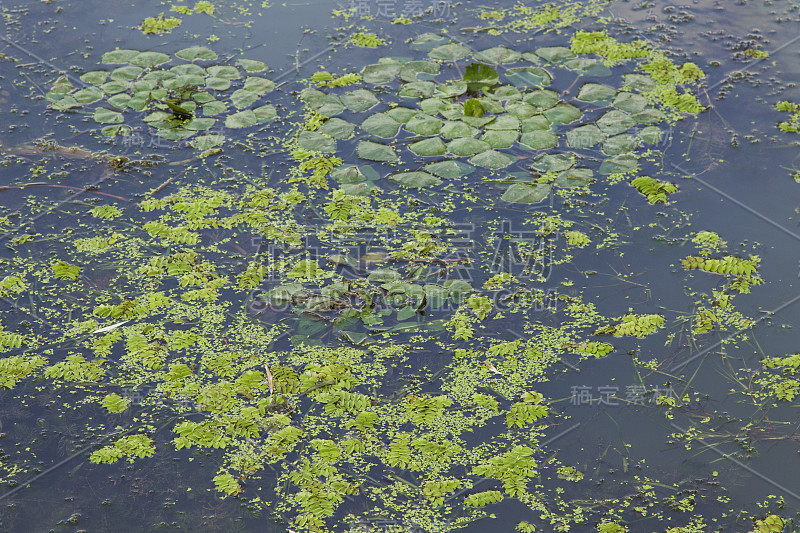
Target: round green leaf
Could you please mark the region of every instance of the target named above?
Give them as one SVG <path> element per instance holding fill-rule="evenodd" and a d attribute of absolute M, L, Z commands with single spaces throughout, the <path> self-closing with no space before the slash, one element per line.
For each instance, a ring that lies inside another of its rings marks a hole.
<path fill-rule="evenodd" d="M 315 111 L 325 116 L 330 117 L 340 114 L 345 109 L 338 96 L 333 95 L 329 95 L 317 90 L 311 89 L 304 89 L 299 97 Z"/>
<path fill-rule="evenodd" d="M 258 123 L 262 123 L 270 121 L 277 118 L 277 113 L 276 108 L 272 105 L 267 104 L 253 109 L 253 112 L 257 119 Z"/>
<path fill-rule="evenodd" d="M 425 170 L 444 179 L 453 179 L 468 175 L 474 171 L 474 167 L 460 161 L 448 160 L 425 165 Z"/>
<path fill-rule="evenodd" d="M 467 86 L 466 82 L 460 81 L 455 81 L 453 82 L 437 86 L 435 90 L 436 94 L 446 98 L 450 98 L 459 96 L 467 92 Z"/>
<path fill-rule="evenodd" d="M 418 98 L 426 98 L 432 96 L 435 89 L 435 85 L 433 82 L 423 81 L 408 83 L 402 85 L 398 93 L 399 97 Z"/>
<path fill-rule="evenodd" d="M 419 156 L 436 156 L 446 154 L 446 144 L 438 137 L 433 137 L 431 138 L 415 142 L 409 145 L 409 149 L 415 154 Z"/>
<path fill-rule="evenodd" d="M 540 110 L 549 109 L 556 105 L 558 102 L 558 95 L 555 91 L 543 89 L 544 90 L 536 90 L 529 93 L 524 97 L 523 101 L 528 104 L 533 106 Z"/>
<path fill-rule="evenodd" d="M 171 68 L 167 72 L 171 72 L 178 76 L 182 75 L 201 76 L 206 76 L 207 74 L 206 70 L 202 67 L 198 65 L 194 64 L 180 64 L 182 65 L 177 65 Z"/>
<path fill-rule="evenodd" d="M 504 114 L 499 116 L 491 123 L 486 126 L 486 130 L 519 130 L 521 124 L 520 120 L 516 117 L 511 115 Z"/>
<path fill-rule="evenodd" d="M 115 69 L 111 72 L 109 77 L 113 80 L 127 82 L 136 79 L 144 70 L 140 67 L 128 65 L 129 66 L 120 67 Z"/>
<path fill-rule="evenodd" d="M 557 146 L 558 142 L 555 134 L 550 131 L 533 131 L 531 132 L 523 133 L 520 138 L 519 143 L 524 146 L 531 149 L 538 150 L 553 148 Z"/>
<path fill-rule="evenodd" d="M 566 170 L 573 166 L 576 158 L 576 154 L 569 152 L 564 153 L 552 154 L 543 154 L 537 157 L 534 161 L 532 168 L 540 172 L 558 172 Z"/>
<path fill-rule="evenodd" d="M 617 108 L 628 113 L 637 113 L 643 111 L 648 104 L 648 100 L 643 96 L 637 94 L 626 92 L 619 92 L 613 102 L 612 105 Z"/>
<path fill-rule="evenodd" d="M 102 99 L 104 95 L 103 91 L 96 87 L 90 87 L 81 89 L 72 94 L 72 96 L 78 103 L 83 104 L 87 104 L 95 102 Z"/>
<path fill-rule="evenodd" d="M 117 135 L 127 136 L 131 135 L 132 131 L 130 127 L 125 125 L 114 125 L 112 126 L 106 126 L 101 129 L 101 133 L 105 136 L 110 137 L 114 137 Z"/>
<path fill-rule="evenodd" d="M 419 114 L 407 122 L 404 126 L 407 131 L 420 135 L 435 135 L 439 133 L 443 125 L 443 121 L 429 115 Z"/>
<path fill-rule="evenodd" d="M 634 149 L 638 147 L 638 139 L 632 135 L 626 134 L 621 134 L 606 139 L 603 143 L 602 151 L 608 155 L 616 155 L 633 151 Z"/>
<path fill-rule="evenodd" d="M 80 77 L 81 80 L 87 83 L 98 85 L 104 83 L 107 78 L 109 73 L 106 71 L 102 71 L 99 70 L 95 71 L 90 71 L 83 74 Z"/>
<path fill-rule="evenodd" d="M 365 89 L 358 89 L 345 94 L 341 97 L 341 101 L 349 110 L 356 112 L 363 112 L 373 107 L 379 103 L 378 100 L 373 93 Z"/>
<path fill-rule="evenodd" d="M 640 124 L 654 124 L 659 123 L 667 119 L 662 111 L 655 109 L 650 108 L 642 111 L 631 116 L 631 118 Z"/>
<path fill-rule="evenodd" d="M 444 138 L 450 139 L 462 137 L 472 137 L 477 134 L 478 130 L 460 121 L 447 121 L 441 129 L 441 136 Z"/>
<path fill-rule="evenodd" d="M 225 124 L 227 128 L 235 129 L 253 126 L 259 122 L 258 118 L 253 110 L 245 110 L 233 114 L 226 117 Z"/>
<path fill-rule="evenodd" d="M 612 156 L 606 159 L 602 162 L 598 172 L 603 175 L 607 175 L 617 173 L 625 173 L 635 171 L 638 167 L 638 159 L 636 156 L 628 154 L 622 154 L 620 155 Z"/>
<path fill-rule="evenodd" d="M 577 108 L 569 104 L 560 104 L 543 112 L 544 116 L 552 123 L 568 124 L 581 118 L 582 112 Z"/>
<path fill-rule="evenodd" d="M 111 95 L 127 90 L 130 84 L 117 81 L 111 81 L 101 85 L 100 87 L 106 95 Z"/>
<path fill-rule="evenodd" d="M 602 141 L 606 137 L 598 127 L 593 124 L 589 124 L 572 129 L 566 132 L 567 143 L 570 147 L 577 148 L 588 148 L 593 146 Z"/>
<path fill-rule="evenodd" d="M 231 96 L 231 101 L 237 109 L 242 109 L 247 107 L 251 105 L 259 99 L 259 94 L 244 89 L 240 89 L 233 92 Z"/>
<path fill-rule="evenodd" d="M 361 128 L 373 135 L 383 138 L 390 138 L 395 136 L 398 132 L 401 124 L 386 114 L 379 113 L 371 116 L 364 120 L 361 125 Z"/>
<path fill-rule="evenodd" d="M 546 61 L 553 62 L 557 62 L 566 59 L 574 58 L 575 54 L 568 48 L 561 46 L 554 46 L 552 47 L 544 47 L 540 48 L 535 51 L 537 55 Z"/>
<path fill-rule="evenodd" d="M 550 74 L 544 69 L 536 67 L 523 67 L 510 69 L 505 73 L 511 83 L 517 87 L 522 88 L 541 87 L 550 85 L 552 78 Z"/>
<path fill-rule="evenodd" d="M 245 89 L 261 96 L 275 89 L 275 83 L 272 81 L 267 79 L 254 76 L 250 76 L 245 79 L 244 88 Z"/>
<path fill-rule="evenodd" d="M 342 165 L 332 170 L 330 174 L 331 178 L 342 184 L 352 184 L 366 181 L 366 177 L 361 171 L 359 167 L 354 165 Z"/>
<path fill-rule="evenodd" d="M 121 113 L 104 108 L 97 108 L 94 113 L 93 117 L 96 122 L 103 124 L 120 124 L 124 122 L 123 116 Z"/>
<path fill-rule="evenodd" d="M 347 121 L 337 118 L 328 119 L 319 130 L 323 134 L 336 139 L 347 139 L 353 136 L 355 126 Z"/>
<path fill-rule="evenodd" d="M 560 187 L 570 187 L 585 186 L 593 182 L 593 172 L 591 169 L 579 167 L 562 171 L 558 175 L 553 184 Z"/>
<path fill-rule="evenodd" d="M 519 132 L 515 130 L 493 130 L 491 131 L 487 131 L 480 139 L 489 144 L 493 148 L 510 148 L 519 136 Z"/>
<path fill-rule="evenodd" d="M 207 130 L 213 127 L 217 120 L 213 118 L 193 118 L 184 125 L 184 129 L 192 131 L 202 131 Z"/>
<path fill-rule="evenodd" d="M 107 99 L 109 104 L 121 110 L 123 110 L 127 107 L 129 102 L 131 99 L 130 95 L 123 93 L 119 93 Z"/>
<path fill-rule="evenodd" d="M 298 136 L 298 146 L 306 150 L 322 152 L 327 153 L 336 151 L 336 141 L 316 131 L 303 131 Z"/>
<path fill-rule="evenodd" d="M 227 105 L 223 102 L 215 100 L 202 105 L 202 110 L 203 114 L 207 116 L 213 116 L 218 114 L 227 112 Z"/>
<path fill-rule="evenodd" d="M 267 69 L 267 64 L 260 61 L 253 60 L 247 59 L 240 59 L 235 63 L 242 68 L 247 72 L 259 72 Z"/>
<path fill-rule="evenodd" d="M 364 67 L 361 71 L 361 75 L 366 83 L 379 84 L 383 84 L 388 83 L 394 80 L 400 72 L 401 68 L 401 64 L 372 64 Z"/>
<path fill-rule="evenodd" d="M 510 202 L 527 204 L 538 203 L 547 198 L 551 190 L 550 184 L 533 184 L 517 183 L 511 185 L 504 193 L 500 199 Z"/>
<path fill-rule="evenodd" d="M 153 67 L 170 61 L 170 57 L 166 54 L 158 52 L 141 52 L 132 57 L 128 62 L 134 65 L 145 67 Z"/>
<path fill-rule="evenodd" d="M 239 71 L 236 67 L 228 65 L 215 65 L 207 68 L 206 70 L 209 76 L 230 79 L 238 79 L 242 76 Z"/>
<path fill-rule="evenodd" d="M 222 78 L 209 77 L 205 79 L 205 86 L 210 89 L 221 91 L 224 91 L 230 88 L 231 84 L 231 80 Z"/>
<path fill-rule="evenodd" d="M 551 123 L 545 116 L 541 115 L 536 115 L 521 122 L 521 129 L 522 133 L 526 133 L 534 131 L 549 131 L 551 128 Z"/>
<path fill-rule="evenodd" d="M 416 110 L 404 107 L 396 107 L 385 112 L 385 114 L 400 123 L 405 124 L 419 112 Z"/>
<path fill-rule="evenodd" d="M 50 107 L 56 110 L 60 111 L 64 111 L 73 108 L 77 107 L 81 107 L 81 104 L 73 96 L 69 95 L 64 95 L 63 97 L 57 100 L 50 104 Z"/>
<path fill-rule="evenodd" d="M 439 63 L 428 61 L 411 61 L 403 65 L 400 71 L 400 77 L 403 81 L 412 82 L 431 79 L 431 77 L 439 74 L 440 67 Z M 419 78 L 421 74 L 423 77 Z"/>
<path fill-rule="evenodd" d="M 625 74 L 623 77 L 623 83 L 627 86 L 634 89 L 645 92 L 647 91 L 651 91 L 656 88 L 656 83 L 649 75 L 635 74 Z"/>
<path fill-rule="evenodd" d="M 597 59 L 583 58 L 578 57 L 564 61 L 563 65 L 567 68 L 578 72 L 583 75 L 595 77 L 604 77 L 611 76 L 612 70 Z"/>
<path fill-rule="evenodd" d="M 523 102 L 511 102 L 506 105 L 506 110 L 508 114 L 518 118 L 518 119 L 523 120 L 528 119 L 540 113 L 539 110 L 533 106 Z"/>
<path fill-rule="evenodd" d="M 448 152 L 458 156 L 467 156 L 477 154 L 491 149 L 490 145 L 484 141 L 471 138 L 459 138 L 449 142 L 447 145 Z"/>
<path fill-rule="evenodd" d="M 506 167 L 516 160 L 514 158 L 506 154 L 493 150 L 489 150 L 478 154 L 469 159 L 469 162 L 474 165 L 494 170 Z"/>
<path fill-rule="evenodd" d="M 410 172 L 396 173 L 389 176 L 388 179 L 408 188 L 420 188 L 438 185 L 441 183 L 441 179 L 426 172 L 418 171 L 412 171 Z"/>
<path fill-rule="evenodd" d="M 388 162 L 397 160 L 397 155 L 392 146 L 384 145 L 376 142 L 361 140 L 357 146 L 357 153 L 360 158 L 373 161 Z"/>
<path fill-rule="evenodd" d="M 201 46 L 194 46 L 185 48 L 176 52 L 175 55 L 180 58 L 188 61 L 201 60 L 216 60 L 218 57 L 216 53 L 207 47 Z"/>
<path fill-rule="evenodd" d="M 104 64 L 119 64 L 128 63 L 133 57 L 137 56 L 140 52 L 136 50 L 122 49 L 118 49 L 113 51 L 107 52 L 102 56 L 101 62 Z"/>
<path fill-rule="evenodd" d="M 494 65 L 500 64 L 504 64 L 519 61 L 522 57 L 520 53 L 503 46 L 497 46 L 479 52 L 474 55 L 474 59 L 477 61 Z"/>
<path fill-rule="evenodd" d="M 432 49 L 428 54 L 429 58 L 436 60 L 451 61 L 456 61 L 465 57 L 471 53 L 471 50 L 463 45 L 453 43 L 455 44 L 448 44 L 439 46 Z"/>
<path fill-rule="evenodd" d="M 638 133 L 640 138 L 647 144 L 656 144 L 660 142 L 664 133 L 656 126 L 647 126 Z"/>
<path fill-rule="evenodd" d="M 487 93 L 487 97 L 493 99 L 500 101 L 518 101 L 522 99 L 522 94 L 516 87 L 509 85 L 505 85 L 498 87 L 490 93 Z"/>
<path fill-rule="evenodd" d="M 610 102 L 615 97 L 616 93 L 615 89 L 606 85 L 594 83 L 585 83 L 580 89 L 576 99 L 587 102 Z"/>
<path fill-rule="evenodd" d="M 616 135 L 624 132 L 637 124 L 628 114 L 618 110 L 611 110 L 601 117 L 596 122 L 597 126 L 607 135 Z"/>
<path fill-rule="evenodd" d="M 226 140 L 225 136 L 217 134 L 208 134 L 199 136 L 192 140 L 189 144 L 193 147 L 199 150 L 207 150 L 222 145 Z"/>

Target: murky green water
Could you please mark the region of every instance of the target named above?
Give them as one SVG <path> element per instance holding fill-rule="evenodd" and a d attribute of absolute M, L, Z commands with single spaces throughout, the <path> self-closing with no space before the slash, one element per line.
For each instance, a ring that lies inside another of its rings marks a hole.
<path fill-rule="evenodd" d="M 798 160 L 798 5 L 793 2 L 569 2 L 491 5 L 389 1 L 351 3 L 185 2 L 125 4 L 56 1 L 4 4 L 0 58 L 0 522 L 3 531 L 451 531 L 795 531 L 798 521 L 795 311 L 799 303 Z M 171 31 L 145 35 L 141 28 L 147 25 L 173 24 Z"/>

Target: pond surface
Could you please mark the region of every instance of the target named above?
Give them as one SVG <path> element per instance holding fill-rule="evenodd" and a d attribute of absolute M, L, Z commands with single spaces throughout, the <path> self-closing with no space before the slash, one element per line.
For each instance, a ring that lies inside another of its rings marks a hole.
<path fill-rule="evenodd" d="M 669 3 L 600 1 L 478 5 L 445 1 L 261 2 L 109 2 L 55 0 L 5 4 L 0 55 L 0 522 L 4 531 L 486 531 L 796 531 L 799 518 L 796 312 L 800 304 L 799 206 L 800 4 L 790 1 Z"/>

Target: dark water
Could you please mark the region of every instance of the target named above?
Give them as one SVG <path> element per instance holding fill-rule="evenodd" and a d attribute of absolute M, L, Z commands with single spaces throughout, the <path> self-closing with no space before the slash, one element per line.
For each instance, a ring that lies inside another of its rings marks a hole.
<path fill-rule="evenodd" d="M 633 189 L 612 193 L 614 204 L 627 206 L 596 221 L 623 228 L 627 247 L 578 254 L 572 263 L 555 267 L 547 287 L 566 293 L 562 280 L 572 280 L 605 316 L 620 316 L 631 306 L 638 313 L 663 313 L 675 332 L 678 317 L 692 312 L 693 302 L 680 261 L 692 248 L 678 239 L 691 231 L 713 230 L 729 242 L 729 253 L 760 255 L 763 284 L 736 298 L 737 311 L 760 322 L 742 340 L 719 347 L 716 337 L 695 344 L 679 335 L 665 343 L 665 334 L 644 339 L 615 338 L 616 357 L 588 360 L 559 372 L 537 387 L 560 417 L 547 434 L 548 453 L 585 473 L 584 485 L 568 487 L 565 500 L 597 502 L 626 495 L 642 477 L 659 481 L 654 492 L 704 491 L 715 496 L 697 507 L 695 515 L 718 519 L 727 532 L 750 530 L 746 513 L 739 523 L 730 509 L 763 517 L 757 505 L 774 495 L 786 501 L 780 516 L 794 517 L 800 505 L 796 401 L 768 409 L 742 394 L 763 358 L 795 353 L 800 270 L 797 184 L 790 176 L 799 169 L 797 137 L 779 132 L 775 125 L 786 118 L 773 104 L 799 98 L 800 48 L 797 5 L 790 2 L 697 2 L 680 7 L 666 2 L 620 2 L 609 5 L 607 31 L 620 39 L 628 33 L 649 39 L 681 61 L 694 61 L 706 72 L 701 101 L 711 109 L 675 124 L 650 175 L 679 184 L 674 204 L 661 208 L 646 205 Z M 356 71 L 384 56 L 408 54 L 404 41 L 428 31 L 458 33 L 457 29 L 480 22 L 470 4 L 452 5 L 440 22 L 429 15 L 408 26 L 365 20 L 366 28 L 381 28 L 393 43 L 377 50 L 358 48 L 336 55 L 328 48 L 352 29 L 330 13 L 338 6 L 328 2 L 217 4 L 218 17 L 190 14 L 170 35 L 146 36 L 136 27 L 144 17 L 170 11 L 159 2 L 115 3 L 53 1 L 4 5 L 5 27 L 0 52 L 19 61 L 0 61 L 0 145 L 7 150 L 0 174 L 0 189 L 0 215 L 10 215 L 13 229 L 0 239 L 75 225 L 74 208 L 92 199 L 122 199 L 129 205 L 163 182 L 169 192 L 191 179 L 169 165 L 144 166 L 113 176 L 90 159 L 18 148 L 42 140 L 161 163 L 186 160 L 192 151 L 149 138 L 137 142 L 99 137 L 94 121 L 47 110 L 43 95 L 61 71 L 73 76 L 97 68 L 102 54 L 117 47 L 168 52 L 203 43 L 222 55 L 241 55 L 269 64 L 268 78 L 286 85 L 270 96 L 273 104 L 292 109 L 297 82 L 319 69 Z M 91 465 L 86 456 L 107 433 L 96 429 L 108 414 L 97 404 L 70 414 L 57 405 L 79 401 L 78 395 L 25 381 L 0 394 L 1 449 L 22 467 L 12 484 L 0 476 L 0 522 L 7 531 L 107 531 L 111 530 L 286 531 L 285 517 L 256 510 L 243 499 L 219 498 L 209 483 L 222 462 L 215 453 L 197 452 L 191 458 L 169 450 L 133 464 Z M 282 155 L 264 160 L 244 154 L 207 166 L 209 182 L 226 175 L 230 166 L 254 174 L 281 170 Z M 497 518 L 479 520 L 467 530 L 513 530 L 517 522 L 533 518 L 529 509 L 509 498 L 491 510 Z M 670 418 L 654 406 L 654 393 L 693 399 Z M 479 50 L 501 43 L 513 48 L 515 37 L 468 33 L 468 43 Z M 172 440 L 172 419 L 168 415 L 150 430 L 156 443 Z M 5 328 L 32 318 L 6 302 L 2 306 Z M 714 421 L 686 447 L 679 435 L 706 417 Z M 757 45 L 771 55 L 760 62 L 742 55 L 740 51 Z M 695 278 L 691 289 L 711 292 L 719 280 Z M 430 369 L 448 363 L 448 357 L 432 353 L 423 361 Z M 476 223 L 476 242 L 491 231 L 466 212 L 463 221 Z M 565 37 L 542 34 L 540 45 L 565 44 Z M 287 132 L 270 125 L 258 134 L 279 139 Z M 649 531 L 656 526 L 628 520 L 630 531 Z M 520 332 L 522 324 L 511 319 L 496 329 Z M 511 223 L 522 222 L 529 212 L 509 209 Z M 137 423 L 133 413 L 113 419 L 120 426 Z M 58 243 L 44 241 L 36 250 L 45 257 Z M 0 251 L 3 262 L 11 259 L 16 251 L 10 246 Z M 50 322 L 72 319 L 63 308 Z M 593 403 L 575 399 L 580 390 L 594 398 Z M 659 361 L 651 370 L 633 359 Z M 564 90 L 570 81 L 556 80 L 555 89 Z M 553 320 L 546 309 L 535 320 Z M 635 396 L 642 386 L 650 392 L 645 398 Z M 588 523 L 574 530 L 594 530 Z"/>

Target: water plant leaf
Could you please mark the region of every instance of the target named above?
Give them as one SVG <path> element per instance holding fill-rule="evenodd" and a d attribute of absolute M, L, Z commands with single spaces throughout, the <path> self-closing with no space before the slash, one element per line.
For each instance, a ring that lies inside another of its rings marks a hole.
<path fill-rule="evenodd" d="M 441 183 L 441 179 L 426 172 L 418 171 L 410 171 L 408 172 L 396 173 L 389 176 L 388 179 L 408 188 L 422 188 L 437 185 Z"/>
<path fill-rule="evenodd" d="M 596 103 L 594 102 L 609 103 L 616 96 L 617 92 L 615 89 L 606 85 L 594 83 L 585 83 L 580 89 L 576 98 L 582 101 Z"/>
<path fill-rule="evenodd" d="M 528 88 L 549 86 L 552 82 L 552 76 L 545 70 L 538 67 L 520 67 L 507 70 L 506 75 L 509 81 L 515 86 L 519 88 Z"/>
<path fill-rule="evenodd" d="M 233 114 L 226 117 L 225 126 L 232 129 L 236 129 L 248 127 L 258 124 L 259 120 L 253 110 L 245 110 Z"/>
<path fill-rule="evenodd" d="M 466 101 L 464 105 L 464 116 L 479 118 L 483 116 L 486 112 L 485 108 L 479 100 L 474 98 Z"/>
<path fill-rule="evenodd" d="M 104 97 L 104 93 L 99 88 L 95 87 L 86 87 L 88 88 L 81 89 L 77 91 L 71 95 L 75 101 L 81 104 L 87 104 L 95 102 L 100 100 Z"/>
<path fill-rule="evenodd" d="M 213 118 L 198 118 L 193 118 L 183 125 L 183 128 L 187 130 L 198 131 L 202 131 L 207 130 L 213 127 L 217 120 Z"/>
<path fill-rule="evenodd" d="M 363 121 L 360 127 L 369 133 L 378 137 L 385 138 L 390 138 L 396 136 L 400 128 L 401 124 L 387 114 L 380 113 L 372 115 Z"/>
<path fill-rule="evenodd" d="M 569 104 L 564 104 L 562 103 L 544 111 L 543 113 L 546 118 L 552 123 L 568 124 L 581 118 L 583 113 L 576 107 Z"/>
<path fill-rule="evenodd" d="M 447 143 L 447 151 L 458 156 L 465 156 L 474 155 L 491 149 L 491 146 L 486 142 L 472 138 L 458 138 Z"/>
<path fill-rule="evenodd" d="M 100 87 L 106 95 L 111 95 L 125 91 L 128 89 L 129 85 L 130 84 L 118 81 L 108 81 L 110 82 L 104 83 Z"/>
<path fill-rule="evenodd" d="M 493 65 L 510 63 L 518 61 L 522 58 L 520 53 L 503 46 L 497 46 L 476 53 L 473 57 L 476 61 Z"/>
<path fill-rule="evenodd" d="M 231 101 L 237 109 L 242 109 L 248 107 L 259 99 L 259 94 L 249 91 L 245 89 L 240 89 L 233 92 L 231 96 Z"/>
<path fill-rule="evenodd" d="M 249 76 L 245 78 L 243 89 L 248 90 L 261 96 L 275 89 L 275 83 L 268 79 L 255 76 Z"/>
<path fill-rule="evenodd" d="M 432 96 L 436 87 L 436 86 L 433 82 L 425 81 L 420 81 L 403 84 L 398 93 L 399 97 L 418 98 L 426 98 Z"/>
<path fill-rule="evenodd" d="M 534 131 L 547 131 L 551 130 L 552 124 L 544 115 L 537 115 L 521 121 L 521 129 L 522 133 L 526 133 Z"/>
<path fill-rule="evenodd" d="M 223 102 L 218 100 L 214 100 L 206 103 L 202 106 L 202 110 L 203 114 L 207 116 L 211 116 L 227 112 L 228 109 L 226 104 Z"/>
<path fill-rule="evenodd" d="M 552 154 L 543 154 L 536 157 L 532 166 L 532 168 L 542 173 L 551 172 L 558 172 L 566 170 L 573 166 L 577 157 L 574 153 L 568 152 Z"/>
<path fill-rule="evenodd" d="M 638 147 L 638 139 L 632 135 L 626 134 L 620 134 L 606 139 L 603 143 L 602 152 L 608 155 L 616 155 L 633 151 Z"/>
<path fill-rule="evenodd" d="M 327 153 L 336 151 L 336 141 L 316 131 L 303 131 L 298 136 L 297 142 L 299 147 L 305 150 Z"/>
<path fill-rule="evenodd" d="M 410 108 L 399 106 L 401 107 L 396 107 L 385 112 L 385 114 L 400 123 L 405 124 L 418 113 L 418 111 Z"/>
<path fill-rule="evenodd" d="M 617 110 L 610 110 L 596 121 L 596 123 L 600 130 L 607 135 L 616 135 L 624 132 L 636 125 L 636 122 L 625 112 Z"/>
<path fill-rule="evenodd" d="M 266 105 L 260 106 L 252 110 L 256 118 L 258 123 L 263 123 L 277 118 L 277 109 L 272 105 L 268 104 Z"/>
<path fill-rule="evenodd" d="M 618 173 L 626 173 L 635 171 L 638 167 L 638 159 L 635 155 L 627 154 L 621 154 L 619 155 L 609 157 L 602 162 L 598 172 L 603 175 L 606 175 Z"/>
<path fill-rule="evenodd" d="M 476 169 L 473 167 L 460 161 L 448 160 L 425 165 L 425 170 L 444 179 L 453 179 L 471 174 Z"/>
<path fill-rule="evenodd" d="M 496 70 L 488 65 L 477 63 L 472 63 L 466 67 L 462 80 L 466 82 L 470 93 L 476 93 L 487 89 L 499 83 L 499 76 Z"/>
<path fill-rule="evenodd" d="M 123 110 L 127 107 L 130 100 L 131 100 L 131 96 L 125 93 L 119 93 L 115 95 L 108 98 L 107 103 L 121 110 Z"/>
<path fill-rule="evenodd" d="M 656 82 L 650 75 L 636 74 L 623 74 L 623 83 L 628 87 L 644 92 L 653 91 L 656 87 Z"/>
<path fill-rule="evenodd" d="M 231 87 L 231 80 L 224 78 L 209 77 L 205 79 L 205 85 L 207 88 L 219 91 L 225 91 Z"/>
<path fill-rule="evenodd" d="M 494 170 L 506 167 L 516 160 L 514 158 L 506 154 L 493 150 L 488 150 L 478 154 L 469 159 L 469 162 L 474 165 Z"/>
<path fill-rule="evenodd" d="M 139 51 L 127 49 L 119 49 L 104 53 L 100 61 L 105 64 L 122 64 L 127 63 L 134 57 L 140 53 Z"/>
<path fill-rule="evenodd" d="M 569 59 L 563 62 L 563 66 L 571 70 L 576 71 L 585 76 L 598 77 L 606 77 L 612 74 L 612 70 L 601 61 L 596 59 L 579 57 L 573 59 Z"/>
<path fill-rule="evenodd" d="M 521 120 L 524 120 L 530 118 L 539 114 L 539 110 L 533 106 L 523 102 L 509 102 L 505 108 L 508 114 Z"/>
<path fill-rule="evenodd" d="M 440 68 L 440 63 L 429 61 L 411 61 L 404 64 L 400 70 L 399 75 L 402 80 L 408 82 L 413 82 L 429 80 L 432 77 L 439 74 Z"/>
<path fill-rule="evenodd" d="M 267 65 L 260 61 L 242 58 L 237 60 L 236 65 L 239 66 L 249 73 L 261 72 L 267 69 Z"/>
<path fill-rule="evenodd" d="M 409 149 L 415 154 L 419 156 L 433 156 L 442 155 L 447 152 L 447 148 L 444 142 L 438 137 L 435 137 L 415 142 L 409 145 Z"/>
<path fill-rule="evenodd" d="M 346 93 L 340 97 L 342 103 L 350 110 L 356 112 L 363 112 L 373 107 L 379 103 L 378 100 L 373 93 L 365 89 L 359 89 Z"/>
<path fill-rule="evenodd" d="M 212 77 L 222 78 L 234 80 L 238 79 L 242 76 L 239 71 L 236 67 L 228 65 L 213 65 L 206 69 L 207 74 Z"/>
<path fill-rule="evenodd" d="M 519 136 L 519 132 L 515 130 L 494 130 L 492 131 L 488 131 L 479 139 L 487 143 L 493 148 L 510 148 Z"/>
<path fill-rule="evenodd" d="M 515 183 L 510 186 L 502 195 L 501 199 L 508 202 L 529 204 L 542 202 L 550 193 L 552 187 L 548 184 L 537 184 Z"/>
<path fill-rule="evenodd" d="M 223 145 L 226 139 L 225 136 L 217 134 L 208 134 L 196 137 L 189 143 L 191 146 L 199 150 L 206 150 Z"/>
<path fill-rule="evenodd" d="M 657 109 L 648 108 L 638 113 L 631 115 L 631 118 L 635 121 L 640 124 L 654 124 L 662 122 L 666 120 L 665 114 L 661 111 Z"/>
<path fill-rule="evenodd" d="M 581 126 L 570 130 L 566 132 L 567 143 L 570 147 L 577 148 L 588 148 L 594 146 L 605 138 L 605 136 L 601 130 L 594 124 L 588 124 L 590 125 Z"/>
<path fill-rule="evenodd" d="M 578 167 L 569 169 L 559 172 L 556 179 L 553 184 L 557 186 L 566 188 L 571 187 L 585 186 L 593 182 L 593 172 L 591 169 Z"/>
<path fill-rule="evenodd" d="M 443 125 L 443 121 L 430 115 L 418 114 L 407 122 L 403 127 L 408 131 L 420 135 L 435 135 L 439 133 Z"/>
<path fill-rule="evenodd" d="M 347 139 L 353 136 L 353 134 L 356 126 L 344 120 L 337 118 L 328 119 L 319 130 L 319 132 L 335 139 Z"/>
<path fill-rule="evenodd" d="M 466 82 L 460 81 L 456 81 L 437 86 L 435 90 L 435 94 L 441 97 L 450 98 L 459 96 L 463 94 L 467 91 L 467 86 Z"/>
<path fill-rule="evenodd" d="M 556 135 L 549 131 L 534 131 L 525 133 L 520 136 L 519 143 L 524 146 L 534 150 L 542 150 L 556 147 L 558 145 L 558 141 Z"/>
<path fill-rule="evenodd" d="M 470 49 L 460 44 L 453 43 L 451 44 L 441 45 L 431 49 L 428 55 L 430 59 L 446 61 L 456 61 L 465 57 L 471 53 Z"/>
<path fill-rule="evenodd" d="M 327 117 L 332 117 L 341 113 L 345 108 L 338 96 L 334 95 L 330 95 L 314 89 L 304 89 L 300 94 L 300 99 L 304 102 L 316 112 Z"/>
<path fill-rule="evenodd" d="M 662 130 L 656 126 L 647 126 L 641 129 L 638 133 L 639 137 L 647 144 L 656 144 L 660 142 L 663 136 Z"/>
<path fill-rule="evenodd" d="M 398 159 L 397 155 L 393 147 L 375 142 L 362 140 L 357 146 L 357 153 L 360 158 L 373 161 L 388 162 L 394 161 Z"/>
<path fill-rule="evenodd" d="M 619 92 L 611 104 L 617 108 L 630 114 L 643 111 L 649 103 L 646 97 L 633 93 L 627 92 Z"/>
<path fill-rule="evenodd" d="M 462 137 L 472 137 L 478 133 L 478 130 L 461 121 L 446 121 L 442 127 L 440 133 L 443 138 L 452 139 Z"/>
<path fill-rule="evenodd" d="M 121 113 L 103 108 L 97 108 L 94 113 L 93 117 L 95 121 L 101 124 L 120 124 L 124 122 L 124 119 Z"/>
<path fill-rule="evenodd" d="M 80 79 L 86 83 L 98 85 L 104 83 L 109 75 L 108 71 L 98 70 L 90 71 L 85 73 L 80 76 Z"/>
<path fill-rule="evenodd" d="M 175 52 L 175 55 L 180 58 L 188 61 L 203 60 L 215 60 L 219 57 L 214 51 L 204 46 L 191 46 L 193 47 L 188 47 Z"/>
<path fill-rule="evenodd" d="M 571 49 L 563 46 L 552 46 L 550 47 L 544 47 L 536 49 L 535 53 L 544 60 L 550 62 L 557 62 L 576 57 Z"/>
<path fill-rule="evenodd" d="M 399 75 L 401 68 L 401 64 L 391 63 L 380 63 L 365 66 L 361 71 L 361 75 L 365 82 L 375 84 L 383 84 L 391 82 Z"/>
<path fill-rule="evenodd" d="M 522 94 L 516 87 L 509 85 L 503 85 L 496 88 L 492 92 L 487 92 L 486 97 L 489 98 L 500 101 L 518 101 L 522 100 Z"/>
<path fill-rule="evenodd" d="M 145 52 L 141 52 L 130 58 L 127 62 L 133 65 L 144 67 L 154 67 L 170 61 L 171 59 L 169 55 L 159 52 L 152 52 L 149 51 Z"/>

